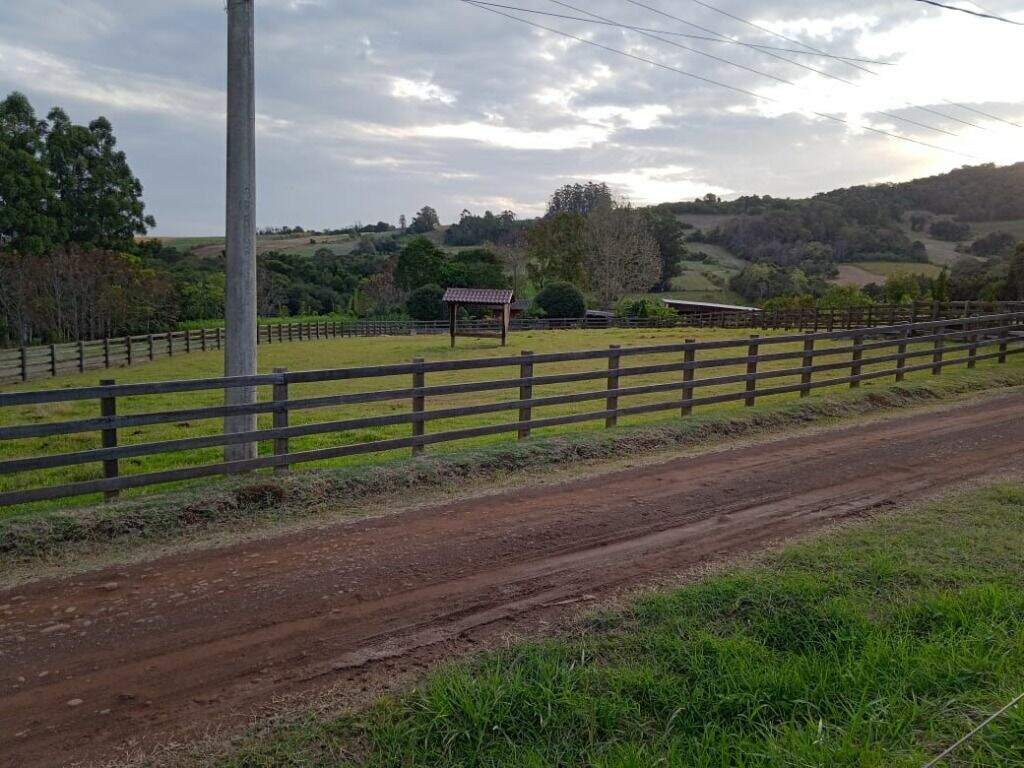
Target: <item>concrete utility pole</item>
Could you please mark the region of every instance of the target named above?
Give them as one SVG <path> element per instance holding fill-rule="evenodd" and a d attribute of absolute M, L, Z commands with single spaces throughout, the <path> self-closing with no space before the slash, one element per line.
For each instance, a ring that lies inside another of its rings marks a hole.
<path fill-rule="evenodd" d="M 255 65 L 254 0 L 227 0 L 228 25 L 226 239 L 226 317 L 225 376 L 249 376 L 257 373 L 256 251 L 255 198 L 256 169 L 255 142 Z M 256 430 L 256 414 L 225 416 L 224 429 L 226 433 Z M 226 405 L 238 405 L 256 403 L 256 387 L 226 389 Z M 257 457 L 257 443 L 225 446 L 225 459 L 230 461 Z"/>

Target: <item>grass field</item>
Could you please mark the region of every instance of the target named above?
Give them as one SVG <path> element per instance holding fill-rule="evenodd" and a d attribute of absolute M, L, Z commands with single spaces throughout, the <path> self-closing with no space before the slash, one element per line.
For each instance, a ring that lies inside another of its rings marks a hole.
<path fill-rule="evenodd" d="M 732 304 L 748 304 L 745 300 L 728 288 L 729 279 L 746 265 L 745 261 L 735 256 L 729 250 L 717 245 L 697 242 L 687 244 L 688 251 L 692 254 L 704 253 L 710 258 L 706 260 L 688 259 L 680 261 L 681 274 L 672 280 L 672 290 L 666 293 L 653 295 L 660 298 L 671 298 Z"/>
<path fill-rule="evenodd" d="M 518 354 L 521 349 L 542 352 L 606 348 L 610 344 L 645 346 L 678 342 L 690 337 L 701 339 L 743 338 L 744 333 L 733 330 L 655 329 L 613 329 L 598 331 L 545 331 L 513 333 L 508 349 L 486 339 L 460 339 L 458 350 L 450 350 L 446 336 L 351 338 L 262 346 L 260 368 L 264 373 L 279 365 L 294 371 L 405 362 L 421 356 L 429 361 Z M 51 389 L 92 385 L 109 376 L 122 383 L 220 376 L 222 361 L 220 353 L 213 351 L 169 358 L 128 369 L 65 376 L 6 389 Z M 0 409 L 0 426 L 59 421 L 99 416 L 96 400 Z M 72 436 L 0 441 L 0 459 L 100 448 L 99 433 L 82 433 Z M 220 392 L 211 391 L 118 399 L 118 411 L 121 415 L 215 405 L 222 403 Z M 411 425 L 405 424 L 295 438 L 291 442 L 292 452 L 408 436 Z M 222 427 L 217 420 L 160 424 L 119 431 L 121 445 L 217 434 Z M 409 412 L 411 403 L 403 401 L 387 402 L 296 411 L 291 414 L 291 425 Z M 121 460 L 121 475 L 219 462 L 222 450 L 211 448 Z M 0 491 L 99 478 L 102 469 L 96 463 L 6 476 L 0 477 Z M 410 376 L 393 376 L 370 380 L 353 380 L 291 386 L 290 398 L 409 387 Z M 515 391 L 503 390 L 431 397 L 426 404 L 428 410 L 515 399 Z M 501 379 L 518 375 L 518 367 L 428 374 L 426 385 Z M 428 433 L 516 420 L 514 411 L 429 422 Z M 604 389 L 604 380 L 536 386 L 534 397 Z M 534 409 L 534 418 L 602 410 L 603 399 Z M 604 369 L 604 361 L 580 361 L 535 366 L 535 375 Z M 329 466 L 375 464 L 408 455 L 408 450 L 333 459 Z M 509 434 L 429 447 L 428 452 L 451 452 L 468 446 L 513 439 Z M 679 381 L 679 371 L 624 378 L 623 386 Z M 673 400 L 675 393 L 658 393 L 620 398 L 621 406 Z M 679 354 L 625 358 L 623 367 L 679 361 Z M 743 364 L 698 371 L 698 378 L 743 373 Z M 576 431 L 602 428 L 602 421 L 534 431 L 539 437 L 559 430 Z M 667 413 L 621 418 L 623 427 L 666 418 Z M 740 390 L 741 384 L 701 388 L 700 396 Z M 743 408 L 742 402 L 729 402 L 700 409 L 726 412 Z M 761 369 L 794 367 L 797 361 L 787 360 L 763 364 Z M 0 510 L 0 515 L 29 514 L 39 506 Z M 715 357 L 745 355 L 745 347 L 726 352 L 718 351 Z M 772 351 L 796 351 L 800 344 L 773 346 Z M 260 428 L 271 427 L 271 414 L 260 415 Z M 795 398 L 795 394 L 761 398 L 759 402 Z M 270 399 L 270 387 L 262 387 L 260 399 Z M 772 384 L 793 383 L 788 379 L 773 379 Z M 269 453 L 270 443 L 261 445 L 261 453 Z M 830 372 L 819 377 L 830 378 L 842 374 Z M 909 376 L 926 378 L 926 371 Z M 1022 358 L 1012 356 L 1011 366 Z M 984 360 L 978 367 L 994 364 Z"/>
<path fill-rule="evenodd" d="M 856 262 L 852 265 L 885 278 L 910 274 L 921 275 L 931 278 L 937 277 L 942 272 L 942 267 L 929 263 L 870 261 Z"/>
<path fill-rule="evenodd" d="M 782 551 L 753 566 L 733 568 L 677 590 L 644 594 L 624 609 L 593 615 L 565 637 L 521 644 L 437 671 L 409 693 L 384 699 L 366 711 L 334 718 L 313 713 L 263 732 L 215 763 L 221 768 L 360 766 L 406 768 L 593 766 L 603 768 L 666 766 L 918 768 L 1022 691 L 1024 676 L 1024 560 L 1024 487 L 1003 485 L 960 495 Z M 1007 766 L 1024 764 L 1024 707 L 1019 706 L 984 729 L 943 766 Z"/>

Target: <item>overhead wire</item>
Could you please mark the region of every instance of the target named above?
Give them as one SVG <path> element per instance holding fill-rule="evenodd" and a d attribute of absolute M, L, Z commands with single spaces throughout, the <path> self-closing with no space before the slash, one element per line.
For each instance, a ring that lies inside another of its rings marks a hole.
<path fill-rule="evenodd" d="M 608 46 L 568 32 L 513 15 L 499 9 L 488 7 L 472 0 L 458 0 L 463 3 L 526 25 L 593 47 L 665 70 L 673 72 L 695 80 L 771 103 L 782 104 L 780 100 L 740 87 L 734 86 L 651 59 Z M 830 114 L 809 110 L 809 113 L 827 120 L 921 146 L 938 151 L 974 159 L 971 155 L 907 136 L 866 125 L 858 124 Z"/>
<path fill-rule="evenodd" d="M 934 0 L 917 0 L 915 1 L 943 9 L 959 12 L 977 17 L 996 21 L 1018 26 L 1024 26 L 1024 22 L 1017 21 L 988 12 L 980 11 L 975 11 L 965 8 L 954 6 Z"/>
<path fill-rule="evenodd" d="M 934 126 L 889 112 L 879 110 L 878 113 L 891 119 L 909 124 L 922 129 L 955 137 L 957 134 L 943 128 Z M 716 60 L 777 81 L 804 91 L 809 90 L 794 82 L 730 60 L 712 56 Z M 602 21 L 618 24 L 611 19 L 573 5 L 562 0 L 548 0 L 557 5 L 581 13 Z M 642 36 L 691 51 L 696 50 L 679 44 L 654 34 L 640 31 Z M 790 60 L 783 57 L 772 56 L 822 74 L 833 77 L 817 69 Z M 645 8 L 652 7 L 632 0 L 626 1 Z M 856 86 L 853 82 L 843 80 L 848 84 Z M 704 52 L 697 50 L 702 55 L 711 56 Z"/>
<path fill-rule="evenodd" d="M 826 58 L 842 61 L 850 61 L 882 66 L 893 66 L 893 62 L 887 62 L 825 53 L 821 54 L 810 51 L 759 44 L 721 36 L 715 37 L 655 28 L 651 28 L 577 16 L 494 2 L 487 0 L 475 0 L 478 4 L 507 10 L 563 19 L 623 28 L 635 31 L 650 32 L 706 42 L 730 44 L 762 51 L 773 51 Z"/>
<path fill-rule="evenodd" d="M 816 53 L 823 53 L 827 52 L 799 40 L 786 36 L 781 33 L 759 24 L 748 18 L 744 18 L 703 0 L 689 0 L 701 7 L 735 20 L 742 24 L 792 44 L 801 46 Z M 985 127 L 939 111 L 919 104 L 915 108 L 932 115 L 983 130 Z M 875 77 L 882 77 L 879 73 L 861 66 L 856 62 L 845 60 L 847 66 L 859 70 Z M 986 117 L 994 117 L 949 100 L 944 98 L 941 102 L 954 106 L 958 106 L 971 112 L 975 112 Z M 999 118 L 993 119 L 1016 126 L 1018 124 Z M 679 22 L 689 24 L 686 20 L 679 18 Z"/>
<path fill-rule="evenodd" d="M 828 53 L 796 39 L 788 37 L 756 23 L 722 10 L 702 0 L 691 0 L 699 5 L 791 43 L 802 46 L 812 52 L 819 54 Z M 781 56 L 765 53 L 772 57 L 811 71 L 823 76 L 858 88 L 863 86 L 859 83 L 817 69 Z M 904 102 L 906 107 L 915 109 L 977 129 L 985 130 L 984 126 L 923 106 Z M 638 0 L 624 0 L 629 3 L 688 26 L 696 26 L 691 22 L 652 6 Z M 880 73 L 844 59 L 843 63 L 877 77 Z M 900 117 L 888 112 L 878 112 L 888 117 L 912 123 L 909 119 Z M 728 37 L 724 34 L 701 26 L 701 29 L 723 37 Z M 550 0 L 555 3 L 559 0 Z"/>

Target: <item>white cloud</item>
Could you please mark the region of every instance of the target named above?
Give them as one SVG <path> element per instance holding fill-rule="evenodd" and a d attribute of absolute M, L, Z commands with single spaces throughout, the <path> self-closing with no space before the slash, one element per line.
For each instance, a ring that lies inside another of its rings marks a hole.
<path fill-rule="evenodd" d="M 446 105 L 455 104 L 457 100 L 455 95 L 438 85 L 428 80 L 418 81 L 394 76 L 391 80 L 391 87 L 390 92 L 393 97 L 401 99 L 412 99 L 422 101 L 436 101 Z"/>
<path fill-rule="evenodd" d="M 474 121 L 402 127 L 375 124 L 362 124 L 355 127 L 369 136 L 403 139 L 423 138 L 460 140 L 479 143 L 506 149 L 548 151 L 588 148 L 605 141 L 609 137 L 610 128 L 584 124 L 541 131 L 536 131 Z"/>
<path fill-rule="evenodd" d="M 693 168 L 676 165 L 635 168 L 631 170 L 596 174 L 594 178 L 608 183 L 632 202 L 639 204 L 648 204 L 666 201 L 688 200 L 711 192 L 717 195 L 724 196 L 735 194 L 734 190 L 703 181 Z"/>

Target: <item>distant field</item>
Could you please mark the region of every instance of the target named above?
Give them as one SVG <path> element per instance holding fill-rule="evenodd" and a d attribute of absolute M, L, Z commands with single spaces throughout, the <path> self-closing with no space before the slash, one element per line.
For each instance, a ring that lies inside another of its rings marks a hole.
<path fill-rule="evenodd" d="M 676 214 L 677 221 L 688 224 L 700 230 L 712 229 L 726 222 L 736 218 L 736 215 L 728 214 Z"/>
<path fill-rule="evenodd" d="M 692 256 L 702 252 L 711 258 L 711 261 L 699 261 L 695 259 L 689 259 L 679 262 L 683 272 L 672 281 L 672 290 L 668 293 L 652 295 L 661 298 L 674 298 L 698 301 L 737 304 L 747 304 L 741 297 L 728 289 L 729 279 L 743 268 L 748 263 L 737 257 L 721 246 L 698 242 L 685 245 Z"/>
<path fill-rule="evenodd" d="M 870 273 L 884 277 L 900 276 L 910 274 L 923 275 L 930 278 L 935 278 L 941 273 L 942 268 L 936 264 L 924 263 L 890 262 L 880 261 L 855 262 L 853 265 Z"/>
<path fill-rule="evenodd" d="M 995 232 L 1005 232 L 1012 235 L 1019 240 L 1024 240 L 1024 219 L 1012 220 L 988 222 L 970 222 L 970 225 L 976 236 L 980 237 Z"/>
<path fill-rule="evenodd" d="M 934 264 L 926 263 L 916 263 L 873 261 L 839 264 L 839 276 L 831 282 L 838 285 L 862 287 L 871 283 L 882 284 L 890 277 L 900 275 L 912 274 L 923 275 L 930 278 L 935 278 L 940 274 L 942 268 Z"/>

